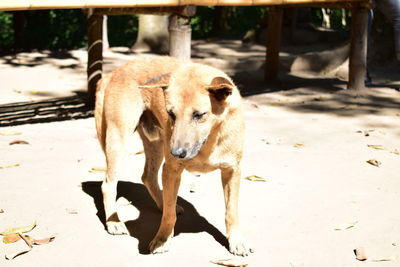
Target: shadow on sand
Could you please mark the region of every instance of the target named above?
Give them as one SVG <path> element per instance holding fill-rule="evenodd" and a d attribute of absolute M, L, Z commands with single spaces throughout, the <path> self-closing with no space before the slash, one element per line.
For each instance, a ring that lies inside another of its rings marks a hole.
<path fill-rule="evenodd" d="M 139 241 L 138 249 L 140 254 L 149 254 L 148 245 L 157 232 L 161 219 L 161 213 L 157 208 L 154 202 L 149 195 L 146 188 L 141 184 L 134 183 L 130 182 L 120 181 L 117 188 L 118 194 L 117 198 L 123 197 L 130 201 L 132 205 L 138 209 L 140 213 L 137 219 L 125 223 L 131 236 L 135 238 Z M 175 237 L 181 233 L 195 233 L 206 232 L 212 236 L 216 241 L 226 248 L 228 248 L 228 243 L 226 237 L 215 227 L 208 222 L 205 218 L 200 215 L 191 203 L 179 197 L 177 202 L 186 211 L 181 215 L 179 215 L 175 227 Z M 101 186 L 101 182 L 97 181 L 82 182 L 82 188 L 84 192 L 93 197 L 99 219 L 105 226 L 105 216 L 102 199 Z"/>

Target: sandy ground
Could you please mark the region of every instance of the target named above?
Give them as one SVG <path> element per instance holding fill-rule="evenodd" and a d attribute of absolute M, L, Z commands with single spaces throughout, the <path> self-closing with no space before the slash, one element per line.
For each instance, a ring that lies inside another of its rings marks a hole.
<path fill-rule="evenodd" d="M 243 91 L 247 127 L 244 157 L 242 162 L 243 176 L 256 175 L 266 178 L 266 182 L 242 181 L 240 196 L 240 215 L 243 232 L 256 251 L 242 261 L 250 266 L 330 266 L 400 266 L 400 260 L 400 154 L 400 92 L 388 86 L 377 86 L 366 91 L 363 96 L 355 96 L 343 90 L 345 83 L 333 76 L 289 73 L 279 85 L 269 86 L 263 84 L 261 67 L 265 50 L 260 45 L 242 49 L 236 40 L 216 43 L 194 42 L 195 60 L 222 68 L 235 78 Z M 137 136 L 132 136 L 131 156 L 127 160 L 126 177 L 119 185 L 119 212 L 129 228 L 130 236 L 111 236 L 104 230 L 100 187 L 104 174 L 88 172 L 94 167 L 105 166 L 104 157 L 96 139 L 93 118 L 70 121 L 34 124 L 0 128 L 0 166 L 20 164 L 14 167 L 0 168 L 0 224 L 0 231 L 12 227 L 28 225 L 36 220 L 37 226 L 29 234 L 37 239 L 56 234 L 55 240 L 49 244 L 35 247 L 29 252 L 10 261 L 3 256 L 25 245 L 20 241 L 13 245 L 0 244 L 0 266 L 216 266 L 209 261 L 233 258 L 226 249 L 222 187 L 217 172 L 197 177 L 184 173 L 179 202 L 186 212 L 178 218 L 171 251 L 161 255 L 148 255 L 146 247 L 158 228 L 160 216 L 140 180 L 144 158 L 143 154 L 134 154 L 143 149 Z M 85 89 L 85 50 L 76 50 L 57 54 L 46 52 L 5 56 L 0 59 L 0 102 L 6 103 L 72 95 Z M 106 72 L 134 57 L 122 49 L 106 52 Z M 356 260 L 353 250 L 362 246 L 369 259 L 363 262 Z M 384 84 L 397 85 L 399 79 L 382 75 L 374 78 Z M 373 158 L 382 164 L 378 168 L 366 162 Z M 15 140 L 26 140 L 29 144 L 9 145 Z M 379 145 L 380 150 L 367 145 Z"/>

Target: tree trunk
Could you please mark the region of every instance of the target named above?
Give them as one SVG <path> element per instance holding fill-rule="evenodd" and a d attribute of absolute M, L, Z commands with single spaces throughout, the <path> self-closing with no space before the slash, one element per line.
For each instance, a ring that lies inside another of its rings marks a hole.
<path fill-rule="evenodd" d="M 139 15 L 139 25 L 138 36 L 136 41 L 131 50 L 144 52 L 145 51 L 161 53 L 168 53 L 169 49 L 169 44 L 168 21 L 168 16 L 150 15 Z"/>

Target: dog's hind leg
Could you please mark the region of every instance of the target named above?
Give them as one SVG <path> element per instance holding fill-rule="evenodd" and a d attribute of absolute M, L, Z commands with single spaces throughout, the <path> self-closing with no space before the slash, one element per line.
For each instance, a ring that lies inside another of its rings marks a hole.
<path fill-rule="evenodd" d="M 103 199 L 106 218 L 106 223 L 107 231 L 111 234 L 129 234 L 125 225 L 118 217 L 116 206 L 117 188 L 118 181 L 124 174 L 124 161 L 126 154 L 126 148 L 128 139 L 132 134 L 137 126 L 142 113 L 143 113 L 144 105 L 139 91 L 134 88 L 127 88 L 130 90 L 124 91 L 117 95 L 110 95 L 109 101 L 110 105 L 105 105 L 104 114 L 106 119 L 105 122 L 105 151 L 107 166 L 106 176 L 101 187 L 103 195 Z"/>

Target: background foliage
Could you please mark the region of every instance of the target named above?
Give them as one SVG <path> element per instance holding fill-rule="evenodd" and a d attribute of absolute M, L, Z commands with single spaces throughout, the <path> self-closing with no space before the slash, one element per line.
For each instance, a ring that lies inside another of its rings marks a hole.
<path fill-rule="evenodd" d="M 72 10 L 54 10 L 24 11 L 25 17 L 25 23 L 23 35 L 25 43 L 24 48 L 29 49 L 67 49 L 84 47 L 87 45 L 86 32 L 86 15 L 81 9 L 74 9 Z M 265 19 L 268 9 L 263 7 L 231 7 L 227 8 L 215 7 L 198 7 L 196 16 L 191 19 L 193 38 L 206 38 L 211 36 L 236 37 L 240 38 L 247 30 L 259 27 L 260 23 Z M 110 16 L 108 19 L 108 33 L 109 41 L 111 46 L 126 46 L 131 47 L 135 41 L 138 29 L 138 20 L 136 15 L 129 16 Z M 0 12 L 0 49 L 9 48 L 13 48 L 14 40 L 13 12 Z M 299 18 L 306 14 L 307 21 L 317 26 L 322 26 L 324 23 L 321 9 L 309 9 L 297 13 Z M 332 28 L 347 27 L 346 20 L 343 20 L 343 12 L 340 10 L 330 10 L 329 16 Z"/>

